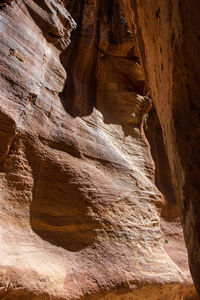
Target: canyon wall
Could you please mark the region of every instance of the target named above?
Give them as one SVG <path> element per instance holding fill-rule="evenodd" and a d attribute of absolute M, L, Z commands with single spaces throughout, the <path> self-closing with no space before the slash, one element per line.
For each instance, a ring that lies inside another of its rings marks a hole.
<path fill-rule="evenodd" d="M 200 72 L 199 68 L 200 60 L 200 24 L 199 20 L 200 4 L 199 0 L 185 1 L 164 1 L 160 0 L 152 1 L 147 0 L 141 1 L 137 0 L 129 1 L 122 0 L 122 6 L 131 30 L 137 34 L 137 39 L 146 76 L 152 99 L 154 104 L 161 124 L 163 136 L 172 175 L 172 181 L 181 213 L 181 217 L 184 230 L 184 235 L 188 251 L 190 268 L 197 289 L 200 295 L 200 233 L 199 178 L 200 162 L 199 158 L 200 108 L 200 104 L 199 100 L 200 94 L 199 82 Z"/>
<path fill-rule="evenodd" d="M 1 220 L 0 231 L 0 299 L 28 299 L 32 300 L 53 299 L 61 300 L 83 299 L 126 300 L 130 299 L 173 300 L 192 299 L 194 292 L 187 264 L 182 269 L 182 263 L 186 256 L 180 225 L 177 221 L 169 224 L 170 211 L 176 212 L 173 219 L 178 217 L 179 213 L 169 205 L 163 210 L 161 223 L 161 211 L 165 201 L 155 184 L 155 169 L 150 150 L 143 128 L 147 114 L 152 106 L 139 57 L 135 36 L 129 30 L 124 16 L 117 1 L 101 1 L 18 0 L 14 1 L 1 1 L 0 8 L 1 43 L 0 50 L 1 87 L 0 104 L 0 189 Z M 179 241 L 179 263 L 172 253 Z M 151 141 L 151 126 L 154 133 L 154 126 L 149 125 L 149 141 Z"/>

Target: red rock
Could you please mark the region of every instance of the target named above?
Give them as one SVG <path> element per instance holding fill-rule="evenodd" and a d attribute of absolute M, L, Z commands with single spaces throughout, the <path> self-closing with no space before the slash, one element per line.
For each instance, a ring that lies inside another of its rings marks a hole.
<path fill-rule="evenodd" d="M 129 31 L 118 4 L 111 5 L 106 1 L 91 1 L 64 1 L 70 13 L 65 9 L 61 1 L 27 1 L 13 1 L 11 6 L 5 5 L 1 12 L 2 29 L 0 53 L 1 64 L 0 133 L 0 145 L 1 161 L 0 168 L 1 201 L 0 282 L 1 286 L 0 293 L 2 299 L 28 299 L 32 300 L 49 299 L 85 299 L 124 300 L 133 299 L 166 300 L 181 300 L 185 289 L 185 276 L 181 270 L 168 255 L 163 246 L 163 234 L 160 227 L 160 214 L 163 203 L 163 197 L 154 184 L 154 167 L 149 146 L 143 131 L 144 117 L 151 108 L 151 102 L 148 96 L 142 68 L 139 62 L 138 52 L 135 38 Z M 78 24 L 72 35 L 70 47 L 70 33 L 76 26 L 72 16 Z"/>
<path fill-rule="evenodd" d="M 137 39 L 145 72 L 153 102 L 155 106 L 162 129 L 164 141 L 172 175 L 172 180 L 178 204 L 179 204 L 185 239 L 188 251 L 190 269 L 198 292 L 200 295 L 200 239 L 199 230 L 200 226 L 199 191 L 199 171 L 200 167 L 199 152 L 199 100 L 200 93 L 198 80 L 199 76 L 200 49 L 199 38 L 200 24 L 199 20 L 200 4 L 199 0 L 189 1 L 151 1 L 147 0 L 143 1 L 122 1 L 123 9 L 127 20 L 132 31 L 137 32 Z"/>

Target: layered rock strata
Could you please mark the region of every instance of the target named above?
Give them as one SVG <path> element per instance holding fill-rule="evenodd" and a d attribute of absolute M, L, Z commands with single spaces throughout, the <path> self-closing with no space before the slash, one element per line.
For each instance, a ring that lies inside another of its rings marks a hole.
<path fill-rule="evenodd" d="M 185 276 L 178 266 L 171 260 L 164 249 L 162 233 L 160 227 L 160 213 L 163 202 L 162 196 L 154 184 L 154 166 L 143 130 L 144 117 L 152 106 L 148 96 L 134 36 L 130 33 L 117 1 L 65 1 L 68 12 L 61 1 L 52 0 L 38 1 L 15 1 L 5 1 L 1 7 L 1 61 L 0 138 L 1 231 L 0 252 L 0 294 L 2 299 L 69 299 L 124 299 L 147 299 L 151 300 L 182 299 L 185 286 Z M 73 29 L 72 42 L 70 46 L 70 34 Z"/>

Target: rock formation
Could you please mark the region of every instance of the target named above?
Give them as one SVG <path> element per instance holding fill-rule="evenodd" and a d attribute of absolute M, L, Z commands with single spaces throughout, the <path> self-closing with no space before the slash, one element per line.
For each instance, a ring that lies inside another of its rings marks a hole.
<path fill-rule="evenodd" d="M 172 180 L 177 199 L 180 209 L 185 239 L 188 251 L 190 268 L 198 292 L 200 295 L 200 239 L 199 230 L 200 226 L 199 185 L 199 171 L 200 167 L 199 152 L 199 138 L 200 126 L 199 113 L 200 105 L 199 99 L 200 95 L 199 82 L 200 71 L 199 67 L 200 59 L 200 24 L 199 20 L 200 4 L 199 0 L 185 1 L 174 1 L 164 0 L 152 1 L 146 0 L 142 2 L 138 0 L 131 1 L 121 0 L 122 6 L 131 30 L 136 33 L 144 68 L 150 91 L 161 125 L 172 176 Z"/>
<path fill-rule="evenodd" d="M 143 128 L 147 114 L 151 108 L 151 101 L 148 95 L 135 37 L 129 30 L 124 15 L 129 20 L 131 16 L 122 13 L 118 1 L 106 1 L 15 0 L 1 2 L 0 11 L 1 28 L 0 65 L 1 74 L 0 123 L 0 182 L 1 190 L 0 201 L 1 205 L 0 246 L 0 299 L 25 299 L 36 300 L 49 299 L 70 300 L 74 299 L 137 300 L 173 300 L 192 299 L 193 290 L 189 295 L 187 285 L 192 289 L 189 275 L 185 276 L 187 265 L 181 270 L 182 264 L 177 262 L 173 255 L 174 236 L 178 234 L 181 246 L 183 241 L 178 223 L 168 227 L 168 213 L 163 213 L 162 232 L 160 225 L 161 208 L 164 202 L 163 197 L 154 183 L 154 165 L 147 140 Z M 167 246 L 164 240 L 171 234 L 172 239 Z M 183 259 L 183 252 L 180 248 L 180 263 Z M 149 129 L 149 142 L 152 133 Z M 170 175 L 166 173 L 170 183 Z"/>
<path fill-rule="evenodd" d="M 168 160 L 165 149 L 162 136 L 162 132 L 158 118 L 154 109 L 152 109 L 146 118 L 144 127 L 146 135 L 150 144 L 152 156 L 155 163 L 155 181 L 156 185 L 162 193 L 164 197 L 164 205 L 162 209 L 161 216 L 161 227 L 165 241 L 164 245 L 166 250 L 169 255 L 176 263 L 180 267 L 184 274 L 187 279 L 187 283 L 184 294 L 186 298 L 183 299 L 198 299 L 195 290 L 193 285 L 192 287 L 192 281 L 188 266 L 188 258 L 187 251 L 185 245 L 183 236 L 183 232 L 180 220 L 180 212 L 177 203 L 174 191 L 172 185 L 169 165 Z"/>

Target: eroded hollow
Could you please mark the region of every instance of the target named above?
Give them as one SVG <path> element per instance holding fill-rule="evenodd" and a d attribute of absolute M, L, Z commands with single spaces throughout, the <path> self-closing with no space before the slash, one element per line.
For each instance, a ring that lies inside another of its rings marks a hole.
<path fill-rule="evenodd" d="M 89 215 L 89 210 L 92 206 L 87 188 L 83 189 L 83 181 L 80 169 L 82 168 L 77 165 L 77 170 L 75 170 L 69 166 L 68 162 L 60 164 L 59 162 L 48 157 L 48 154 L 40 156 L 34 146 L 28 143 L 26 150 L 29 161 L 33 171 L 33 175 L 34 183 L 32 193 L 32 200 L 30 212 L 30 223 L 33 230 L 43 239 L 54 245 L 61 247 L 69 251 L 75 252 L 85 248 L 93 244 L 96 237 L 96 229 L 100 227 L 99 222 Z"/>

